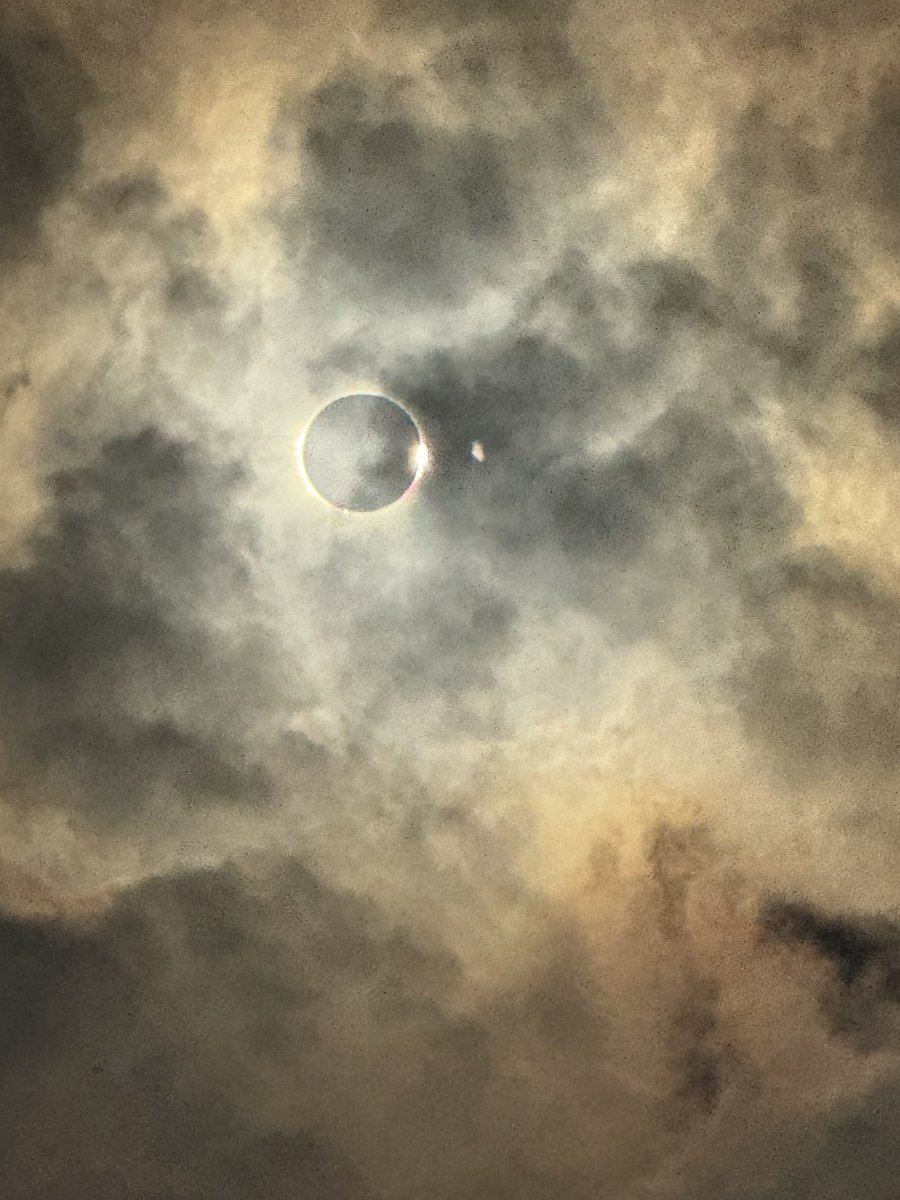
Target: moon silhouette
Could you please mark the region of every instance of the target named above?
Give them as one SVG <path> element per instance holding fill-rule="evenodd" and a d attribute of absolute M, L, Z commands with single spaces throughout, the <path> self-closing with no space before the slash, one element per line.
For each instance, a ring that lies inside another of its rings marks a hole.
<path fill-rule="evenodd" d="M 358 393 L 340 397 L 328 403 L 313 416 L 298 442 L 298 457 L 301 470 L 311 491 L 328 505 L 348 513 L 370 513 L 386 508 L 409 496 L 417 487 L 428 461 L 428 451 L 421 429 L 409 411 L 396 401 L 379 394 Z"/>

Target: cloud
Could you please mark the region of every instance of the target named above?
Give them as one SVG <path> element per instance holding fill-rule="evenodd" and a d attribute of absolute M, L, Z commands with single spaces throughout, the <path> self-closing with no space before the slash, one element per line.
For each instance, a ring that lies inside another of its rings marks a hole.
<path fill-rule="evenodd" d="M 6 1049 L 0 1091 L 7 1130 L 3 1163 L 5 1195 L 74 1197 L 87 1186 L 101 1200 L 127 1189 L 139 1197 L 243 1193 L 263 1180 L 277 1197 L 300 1185 L 323 1197 L 394 1195 L 403 1186 L 427 1187 L 437 1198 L 469 1194 L 590 1197 L 601 1185 L 670 1196 L 736 1195 L 755 1177 L 753 1196 L 767 1197 L 767 1143 L 786 1154 L 781 1167 L 798 1179 L 811 1174 L 818 1141 L 857 1120 L 868 1096 L 896 1086 L 895 929 L 889 922 L 830 916 L 802 905 L 756 896 L 703 827 L 669 824 L 654 828 L 633 864 L 598 874 L 575 908 L 527 897 L 514 957 L 477 984 L 468 964 L 442 944 L 444 921 L 397 924 L 378 903 L 334 886 L 297 861 L 283 858 L 159 878 L 123 893 L 105 915 L 81 925 L 7 917 L 0 926 Z M 846 1187 L 862 1184 L 866 1164 L 855 1156 L 840 1165 Z"/>
<path fill-rule="evenodd" d="M 866 179 L 871 189 L 872 198 L 886 209 L 889 216 L 895 216 L 898 187 L 900 180 L 900 161 L 897 150 L 897 133 L 900 126 L 900 91 L 889 76 L 880 80 L 871 98 L 871 114 L 863 145 L 864 160 L 868 169 Z"/>
<path fill-rule="evenodd" d="M 405 1 L 326 6 L 300 28 L 292 5 L 167 4 L 125 23 L 103 2 L 33 4 L 34 20 L 7 21 L 0 33 L 0 215 L 4 316 L 0 723 L 4 919 L 0 927 L 0 1187 L 20 1200 L 276 1196 L 709 1200 L 894 1196 L 897 1094 L 896 767 L 896 327 L 891 134 L 896 119 L 889 7 L 682 5 L 662 19 L 653 7 Z M 296 434 L 333 390 L 384 389 L 422 419 L 433 458 L 415 501 L 358 522 L 309 501 L 295 473 Z"/>
<path fill-rule="evenodd" d="M 501 145 L 488 135 L 429 127 L 402 102 L 402 80 L 394 83 L 362 71 L 329 81 L 310 98 L 303 115 L 306 183 L 296 217 L 286 226 L 290 241 L 296 243 L 299 231 L 311 239 L 318 270 L 331 263 L 337 288 L 348 292 L 361 291 L 364 305 L 433 303 L 457 298 L 464 287 L 472 287 L 467 264 L 480 253 L 493 254 L 508 238 L 513 216 Z"/>
<path fill-rule="evenodd" d="M 212 1091 L 196 1037 L 181 1037 L 172 1022 L 175 1013 L 158 990 L 160 967 L 138 921 L 126 911 L 96 932 L 73 932 L 56 925 L 6 920 L 0 926 L 0 944 L 4 967 L 3 1010 L 8 1045 L 0 1087 L 0 1103 L 9 1132 L 0 1173 L 8 1196 L 65 1199 L 89 1194 L 103 1200 L 127 1193 L 149 1200 L 172 1196 L 245 1195 L 248 1188 L 264 1186 L 272 1197 L 294 1195 L 298 1186 L 310 1195 L 330 1197 L 366 1196 L 364 1185 L 339 1155 L 300 1129 L 261 1129 L 243 1115 L 239 1102 Z M 184 880 L 180 893 L 203 905 L 215 897 L 228 911 L 233 904 L 227 876 L 222 883 Z M 207 930 L 219 937 L 220 953 L 228 953 L 228 916 L 223 910 L 223 925 L 214 920 Z M 37 1086 L 27 1087 L 29 1074 Z"/>
<path fill-rule="evenodd" d="M 56 925 L 7 920 L 0 930 L 5 978 L 19 981 L 5 996 L 5 1026 L 17 1050 L 2 1080 L 0 1103 L 13 1119 L 4 1160 L 6 1194 L 39 1196 L 38 1177 L 51 1195 L 73 1196 L 89 1185 L 99 1200 L 127 1186 L 135 1195 L 202 1194 L 211 1187 L 239 1196 L 258 1170 L 274 1192 L 305 1184 L 325 1196 L 390 1194 L 412 1177 L 439 1196 L 458 1195 L 458 1188 L 543 1196 L 550 1187 L 568 1186 L 576 1196 L 591 1193 L 596 1152 L 587 1140 L 569 1163 L 554 1142 L 573 1138 L 569 1123 L 586 1132 L 620 1088 L 603 1063 L 604 1027 L 580 933 L 560 914 L 540 934 L 526 975 L 465 1012 L 465 980 L 452 955 L 386 923 L 375 907 L 329 887 L 296 863 L 281 862 L 252 878 L 230 869 L 160 879 L 124 896 L 102 921 L 81 933 Z M 47 1135 L 63 1112 L 69 1113 L 64 1137 Z M 549 1090 L 557 1095 L 548 1113 L 540 1100 Z M 471 1146 L 467 1163 L 457 1157 L 462 1143 Z M 40 1150 L 40 1176 L 33 1172 L 33 1156 Z"/>
<path fill-rule="evenodd" d="M 872 406 L 873 410 L 889 424 L 895 423 L 900 413 L 900 391 L 896 382 L 900 368 L 900 324 L 894 316 L 894 321 L 876 341 L 870 356 L 870 364 L 872 371 L 870 386 L 863 391 L 863 399 Z"/>
<path fill-rule="evenodd" d="M 867 778 L 866 772 L 891 772 L 899 749 L 895 698 L 897 681 L 889 656 L 898 618 L 896 600 L 827 553 L 812 551 L 773 563 L 772 569 L 747 580 L 747 604 L 750 618 L 762 635 L 760 648 L 746 664 L 738 702 L 752 733 L 761 732 L 776 750 L 786 772 L 799 778 L 824 780 L 830 776 Z"/>
<path fill-rule="evenodd" d="M 272 791 L 264 769 L 234 729 L 227 731 L 229 701 L 220 689 L 227 676 L 244 689 L 255 670 L 240 647 L 228 654 L 197 622 L 208 588 L 246 588 L 248 578 L 239 556 L 226 547 L 226 528 L 221 509 L 241 476 L 206 463 L 197 451 L 149 427 L 134 435 L 109 439 L 91 463 L 55 473 L 51 480 L 52 507 L 32 540 L 30 565 L 0 572 L 0 610 L 7 630 L 2 663 L 4 765 L 11 797 L 28 804 L 47 802 L 86 810 L 103 821 L 126 821 L 146 805 L 163 799 L 184 805 L 215 803 L 260 804 Z M 177 615 L 175 590 L 189 607 Z M 218 716 L 202 713 L 211 702 Z"/>
<path fill-rule="evenodd" d="M 79 118 L 94 97 L 89 77 L 65 43 L 40 21 L 6 17 L 0 30 L 0 173 L 0 252 L 6 260 L 28 253 L 29 243 L 38 233 L 42 211 L 57 199 L 66 183 L 73 178 L 79 165 L 82 139 Z"/>

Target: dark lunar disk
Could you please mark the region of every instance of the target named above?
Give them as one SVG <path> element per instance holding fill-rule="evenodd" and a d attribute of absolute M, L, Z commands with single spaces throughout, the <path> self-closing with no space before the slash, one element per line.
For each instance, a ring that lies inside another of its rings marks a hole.
<path fill-rule="evenodd" d="M 371 512 L 385 507 L 399 500 L 416 485 L 427 460 L 427 452 L 417 423 L 402 406 L 386 397 L 374 394 L 354 394 L 341 397 L 328 404 L 313 417 L 300 443 L 301 462 L 309 484 L 320 497 L 334 507 L 353 512 Z"/>

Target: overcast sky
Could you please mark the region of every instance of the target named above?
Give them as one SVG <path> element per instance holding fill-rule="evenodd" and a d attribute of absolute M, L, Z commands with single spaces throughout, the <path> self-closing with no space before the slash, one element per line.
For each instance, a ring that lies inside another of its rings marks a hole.
<path fill-rule="evenodd" d="M 0 27 L 0 1196 L 29 1200 L 896 1200 L 900 1165 L 900 82 L 900 8 L 895 0 L 677 0 L 324 0 L 8 1 Z M 327 399 L 382 392 L 409 408 L 428 442 L 429 466 L 415 494 L 382 513 L 348 516 L 311 496 L 297 468 L 296 439 Z"/>

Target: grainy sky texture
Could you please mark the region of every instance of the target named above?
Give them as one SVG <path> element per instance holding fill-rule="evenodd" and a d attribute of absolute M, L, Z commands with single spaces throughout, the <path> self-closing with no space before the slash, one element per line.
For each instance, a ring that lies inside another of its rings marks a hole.
<path fill-rule="evenodd" d="M 15 1200 L 897 1200 L 900 1160 L 900 6 L 885 2 L 445 0 L 159 0 L 6 0 L 0 25 L 0 1196 Z M 316 502 L 296 471 L 296 437 L 329 397 L 380 391 L 407 404 L 427 433 L 432 465 L 415 496 L 385 513 L 353 518 Z"/>

